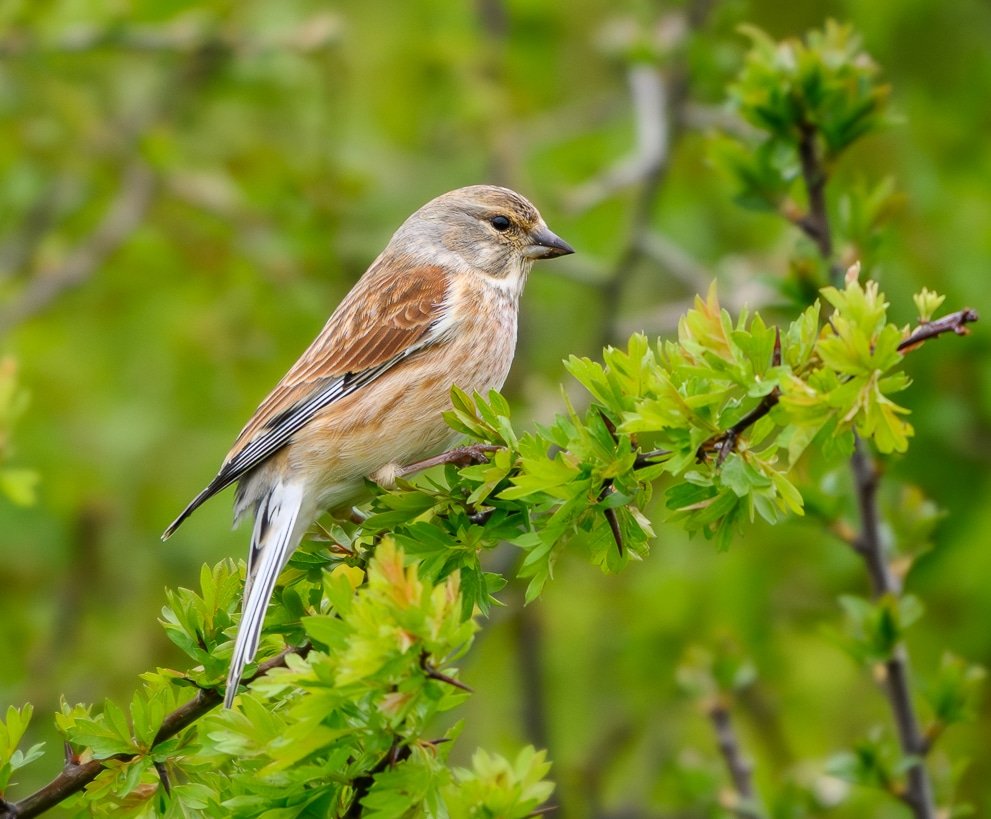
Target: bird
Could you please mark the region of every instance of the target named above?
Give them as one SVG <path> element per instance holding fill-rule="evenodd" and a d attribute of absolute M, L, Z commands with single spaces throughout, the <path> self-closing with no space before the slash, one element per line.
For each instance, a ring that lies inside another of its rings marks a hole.
<path fill-rule="evenodd" d="M 484 395 L 503 386 L 515 354 L 519 300 L 534 261 L 572 254 L 574 248 L 550 230 L 536 208 L 525 197 L 503 186 L 475 185 L 447 192 L 429 201 L 407 219 L 328 319 L 316 338 L 263 401 L 240 432 L 213 480 L 189 503 L 161 536 L 164 541 L 205 501 L 235 482 L 234 525 L 251 514 L 253 519 L 242 608 L 226 683 L 224 706 L 231 709 L 245 669 L 257 652 L 265 614 L 280 572 L 320 513 L 358 503 L 366 491 L 366 479 L 388 486 L 403 469 L 443 452 L 460 438 L 444 421 L 452 386 Z"/>

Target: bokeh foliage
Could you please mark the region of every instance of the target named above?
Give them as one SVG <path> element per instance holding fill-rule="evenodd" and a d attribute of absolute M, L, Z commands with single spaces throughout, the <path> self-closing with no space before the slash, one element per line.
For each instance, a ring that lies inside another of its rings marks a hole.
<path fill-rule="evenodd" d="M 26 509 L 0 503 L 2 698 L 51 712 L 61 692 L 72 702 L 126 694 L 137 671 L 178 661 L 155 622 L 164 586 L 191 585 L 202 562 L 243 553 L 244 533 L 228 533 L 225 504 L 211 504 L 167 547 L 156 542 L 164 522 L 211 475 L 234 432 L 406 214 L 436 192 L 481 180 L 508 183 L 533 197 L 552 226 L 580 249 L 574 260 L 534 274 L 525 299 L 520 353 L 509 389 L 515 419 L 549 420 L 560 407 L 561 359 L 573 354 L 599 357 L 601 338 L 624 339 L 632 329 L 671 336 L 673 321 L 715 275 L 727 305 L 779 303 L 808 289 L 823 274 L 803 239 L 789 271 L 796 233 L 776 217 L 740 209 L 735 181 L 713 168 L 710 129 L 726 119 L 721 103 L 750 43 L 735 27 L 746 20 L 778 37 L 823 24 L 823 4 L 730 3 L 713 5 L 693 34 L 678 26 L 681 5 L 497 3 L 459 5 L 419 2 L 340 9 L 319 3 L 7 5 L 2 11 L 0 316 L 30 402 L 3 467 L 39 473 L 39 503 Z M 709 726 L 678 693 L 677 669 L 696 644 L 750 656 L 760 679 L 742 698 L 739 718 L 762 785 L 811 775 L 793 762 L 848 746 L 887 714 L 859 669 L 820 629 L 840 620 L 837 597 L 867 590 L 857 559 L 812 522 L 751 530 L 725 554 L 662 523 L 658 503 L 646 510 L 659 535 L 647 564 L 610 578 L 563 559 L 541 601 L 520 614 L 521 589 L 509 588 L 462 674 L 475 689 L 458 748 L 489 747 L 508 753 L 528 740 L 549 748 L 562 801 L 578 816 L 627 806 L 660 812 L 700 807 L 722 779 Z M 982 306 L 991 217 L 987 107 L 991 13 L 976 1 L 939 5 L 920 2 L 830 3 L 827 11 L 854 24 L 883 73 L 900 121 L 864 140 L 837 166 L 829 204 L 866 271 L 880 279 L 901 325 L 913 320 L 911 295 L 925 285 L 946 294 L 948 306 Z M 910 360 L 914 389 L 902 394 L 916 432 L 909 455 L 886 462 L 891 475 L 923 489 L 893 489 L 883 502 L 922 555 L 910 577 L 928 612 L 913 634 L 916 666 L 929 672 L 936 715 L 966 707 L 940 696 L 936 674 L 946 650 L 989 664 L 985 456 L 989 409 L 987 347 L 980 331 L 965 343 L 937 342 Z M 620 270 L 618 298 L 609 297 L 637 201 L 636 183 L 590 196 L 637 140 L 628 79 L 643 65 L 687 78 L 687 98 L 649 224 L 659 250 Z M 984 705 L 975 724 L 947 735 L 945 761 L 972 758 L 958 791 L 980 811 L 989 801 L 984 743 L 989 716 Z M 884 184 L 903 194 L 882 240 L 859 242 L 884 196 L 849 196 Z M 84 277 L 44 299 L 45 285 L 85 265 L 94 235 L 115 238 Z M 814 499 L 828 516 L 836 513 L 840 488 Z M 934 533 L 926 495 L 946 511 Z M 856 792 L 844 815 L 860 816 Z"/>

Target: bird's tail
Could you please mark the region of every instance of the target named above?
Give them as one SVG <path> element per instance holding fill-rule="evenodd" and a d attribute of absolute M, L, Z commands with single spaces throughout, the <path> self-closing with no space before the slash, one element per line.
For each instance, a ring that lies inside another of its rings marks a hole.
<path fill-rule="evenodd" d="M 228 676 L 225 697 L 225 707 L 230 708 L 246 665 L 253 660 L 258 647 L 265 615 L 278 575 L 301 538 L 301 511 L 304 495 L 302 484 L 277 481 L 261 499 L 256 509 L 241 616 Z"/>

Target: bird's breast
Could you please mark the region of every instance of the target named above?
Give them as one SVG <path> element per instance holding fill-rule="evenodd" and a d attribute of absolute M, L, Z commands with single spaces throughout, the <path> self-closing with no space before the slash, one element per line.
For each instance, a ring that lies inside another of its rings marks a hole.
<path fill-rule="evenodd" d="M 450 290 L 444 331 L 438 340 L 399 363 L 357 391 L 333 403 L 295 436 L 290 445 L 290 461 L 320 487 L 319 494 L 326 499 L 346 494 L 368 476 L 390 463 L 407 464 L 435 455 L 451 446 L 459 436 L 443 420 L 443 413 L 450 408 L 450 389 L 456 385 L 471 394 L 474 390 L 484 395 L 502 386 L 510 370 L 516 346 L 518 301 L 511 293 L 470 284 Z"/>

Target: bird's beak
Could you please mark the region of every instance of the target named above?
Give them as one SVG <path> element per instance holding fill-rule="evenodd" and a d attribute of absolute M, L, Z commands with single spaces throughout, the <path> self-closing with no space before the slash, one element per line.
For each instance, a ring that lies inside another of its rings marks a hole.
<path fill-rule="evenodd" d="M 532 260 L 553 258 L 574 253 L 574 249 L 570 245 L 548 229 L 546 225 L 542 224 L 529 234 L 531 242 L 524 250 L 524 256 Z"/>

